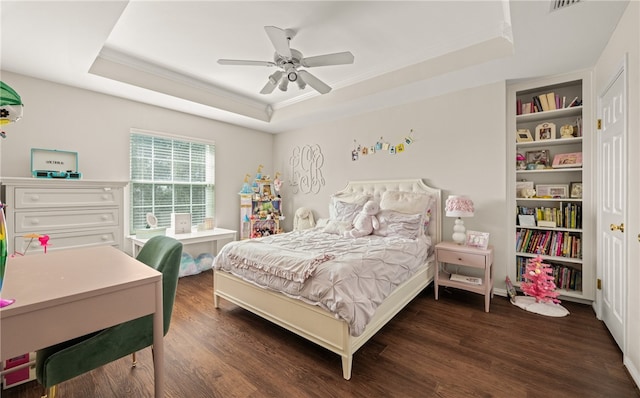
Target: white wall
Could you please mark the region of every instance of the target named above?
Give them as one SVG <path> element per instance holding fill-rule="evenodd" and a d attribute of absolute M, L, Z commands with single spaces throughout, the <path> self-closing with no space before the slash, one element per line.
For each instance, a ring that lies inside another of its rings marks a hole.
<path fill-rule="evenodd" d="M 627 223 L 625 230 L 627 241 L 627 293 L 627 309 L 626 346 L 624 354 L 624 363 L 637 384 L 640 385 L 640 305 L 640 291 L 638 287 L 640 283 L 640 269 L 639 265 L 640 251 L 638 239 L 640 235 L 640 211 L 637 205 L 640 201 L 640 160 L 637 155 L 640 151 L 640 116 L 637 111 L 640 107 L 640 29 L 638 23 L 640 19 L 640 3 L 631 1 L 595 67 L 595 92 L 596 96 L 602 93 L 617 71 L 626 55 L 628 59 L 628 146 L 627 157 L 629 170 L 628 174 Z"/>
<path fill-rule="evenodd" d="M 129 134 L 131 128 L 135 128 L 216 141 L 216 217 L 218 226 L 237 230 L 239 226 L 239 193 L 246 173 L 255 173 L 257 166 L 262 163 L 267 171 L 271 168 L 273 136 L 270 134 L 123 99 L 2 71 L 2 80 L 11 86 L 21 97 L 25 105 L 23 120 L 2 127 L 7 134 L 0 148 L 0 168 L 2 177 L 29 177 L 31 169 L 30 160 L 31 147 L 75 151 L 79 152 L 79 169 L 84 179 L 129 181 Z"/>
<path fill-rule="evenodd" d="M 497 286 L 503 288 L 506 275 L 506 246 L 508 238 L 505 228 L 506 188 L 505 154 L 506 150 L 505 128 L 506 96 L 504 82 L 488 85 L 447 94 L 401 106 L 373 112 L 350 118 L 277 135 L 274 144 L 275 168 L 284 172 L 283 198 L 285 210 L 290 214 L 301 206 L 313 208 L 316 218 L 327 217 L 329 196 L 346 185 L 348 180 L 422 178 L 428 184 L 443 190 L 443 200 L 450 194 L 463 194 L 471 197 L 476 207 L 475 217 L 464 220 L 467 229 L 490 232 L 490 242 L 495 248 L 494 276 Z M 325 183 L 317 194 L 293 193 L 289 184 L 292 173 L 288 164 L 295 147 L 318 144 L 324 156 L 324 162 L 321 168 Z M 377 153 L 359 157 L 357 161 L 350 160 L 355 139 L 360 145 L 371 146 L 381 137 L 392 144 L 401 142 L 413 128 L 415 140 L 400 154 Z M 445 217 L 443 227 L 443 239 L 451 240 L 453 220 Z M 293 222 L 289 217 L 284 223 L 289 229 Z"/>

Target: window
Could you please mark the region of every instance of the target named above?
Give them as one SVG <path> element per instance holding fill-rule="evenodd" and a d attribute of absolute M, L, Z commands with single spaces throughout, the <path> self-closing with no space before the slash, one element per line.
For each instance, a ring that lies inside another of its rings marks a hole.
<path fill-rule="evenodd" d="M 191 213 L 193 226 L 202 223 L 205 217 L 214 217 L 214 144 L 165 136 L 153 135 L 139 131 L 132 131 L 130 138 L 131 201 L 130 232 L 147 227 L 146 215 L 151 212 L 157 217 L 159 227 L 171 227 L 171 213 Z"/>

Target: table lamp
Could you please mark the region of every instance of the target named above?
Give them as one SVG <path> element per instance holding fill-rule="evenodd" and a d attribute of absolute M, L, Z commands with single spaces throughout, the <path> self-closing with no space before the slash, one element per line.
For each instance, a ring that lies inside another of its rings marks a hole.
<path fill-rule="evenodd" d="M 465 196 L 450 195 L 446 201 L 445 207 L 446 217 L 456 217 L 452 238 L 454 242 L 461 245 L 465 242 L 466 232 L 463 221 L 460 217 L 472 217 L 474 214 L 474 206 L 472 200 Z"/>

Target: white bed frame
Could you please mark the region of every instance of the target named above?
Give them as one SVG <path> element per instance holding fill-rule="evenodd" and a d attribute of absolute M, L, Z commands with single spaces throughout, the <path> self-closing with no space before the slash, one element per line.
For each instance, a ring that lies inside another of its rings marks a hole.
<path fill-rule="evenodd" d="M 214 271 L 213 286 L 215 308 L 219 308 L 219 299 L 223 298 L 319 345 L 342 356 L 343 377 L 348 380 L 351 376 L 353 354 L 415 297 L 433 280 L 435 263 L 432 259 L 416 274 L 397 288 L 379 307 L 363 333 L 357 337 L 351 337 L 348 324 L 344 320 L 336 319 L 333 314 L 317 306 L 310 305 L 276 292 L 261 288 L 223 271 Z M 441 239 L 441 223 L 442 207 L 441 190 L 427 186 L 419 179 L 408 180 L 352 181 L 340 192 L 350 193 L 357 192 L 372 194 L 378 202 L 383 191 L 404 191 L 428 193 L 437 199 L 432 207 L 429 231 L 434 247 Z"/>

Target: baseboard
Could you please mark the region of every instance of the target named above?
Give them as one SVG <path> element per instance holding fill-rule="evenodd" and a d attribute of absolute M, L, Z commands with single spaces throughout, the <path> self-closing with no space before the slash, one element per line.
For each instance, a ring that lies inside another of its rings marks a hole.
<path fill-rule="evenodd" d="M 640 387 L 640 374 L 637 367 L 635 365 L 629 358 L 628 356 L 625 356 L 623 362 L 623 363 L 627 369 L 628 372 L 631 376 L 636 385 L 636 387 Z"/>

